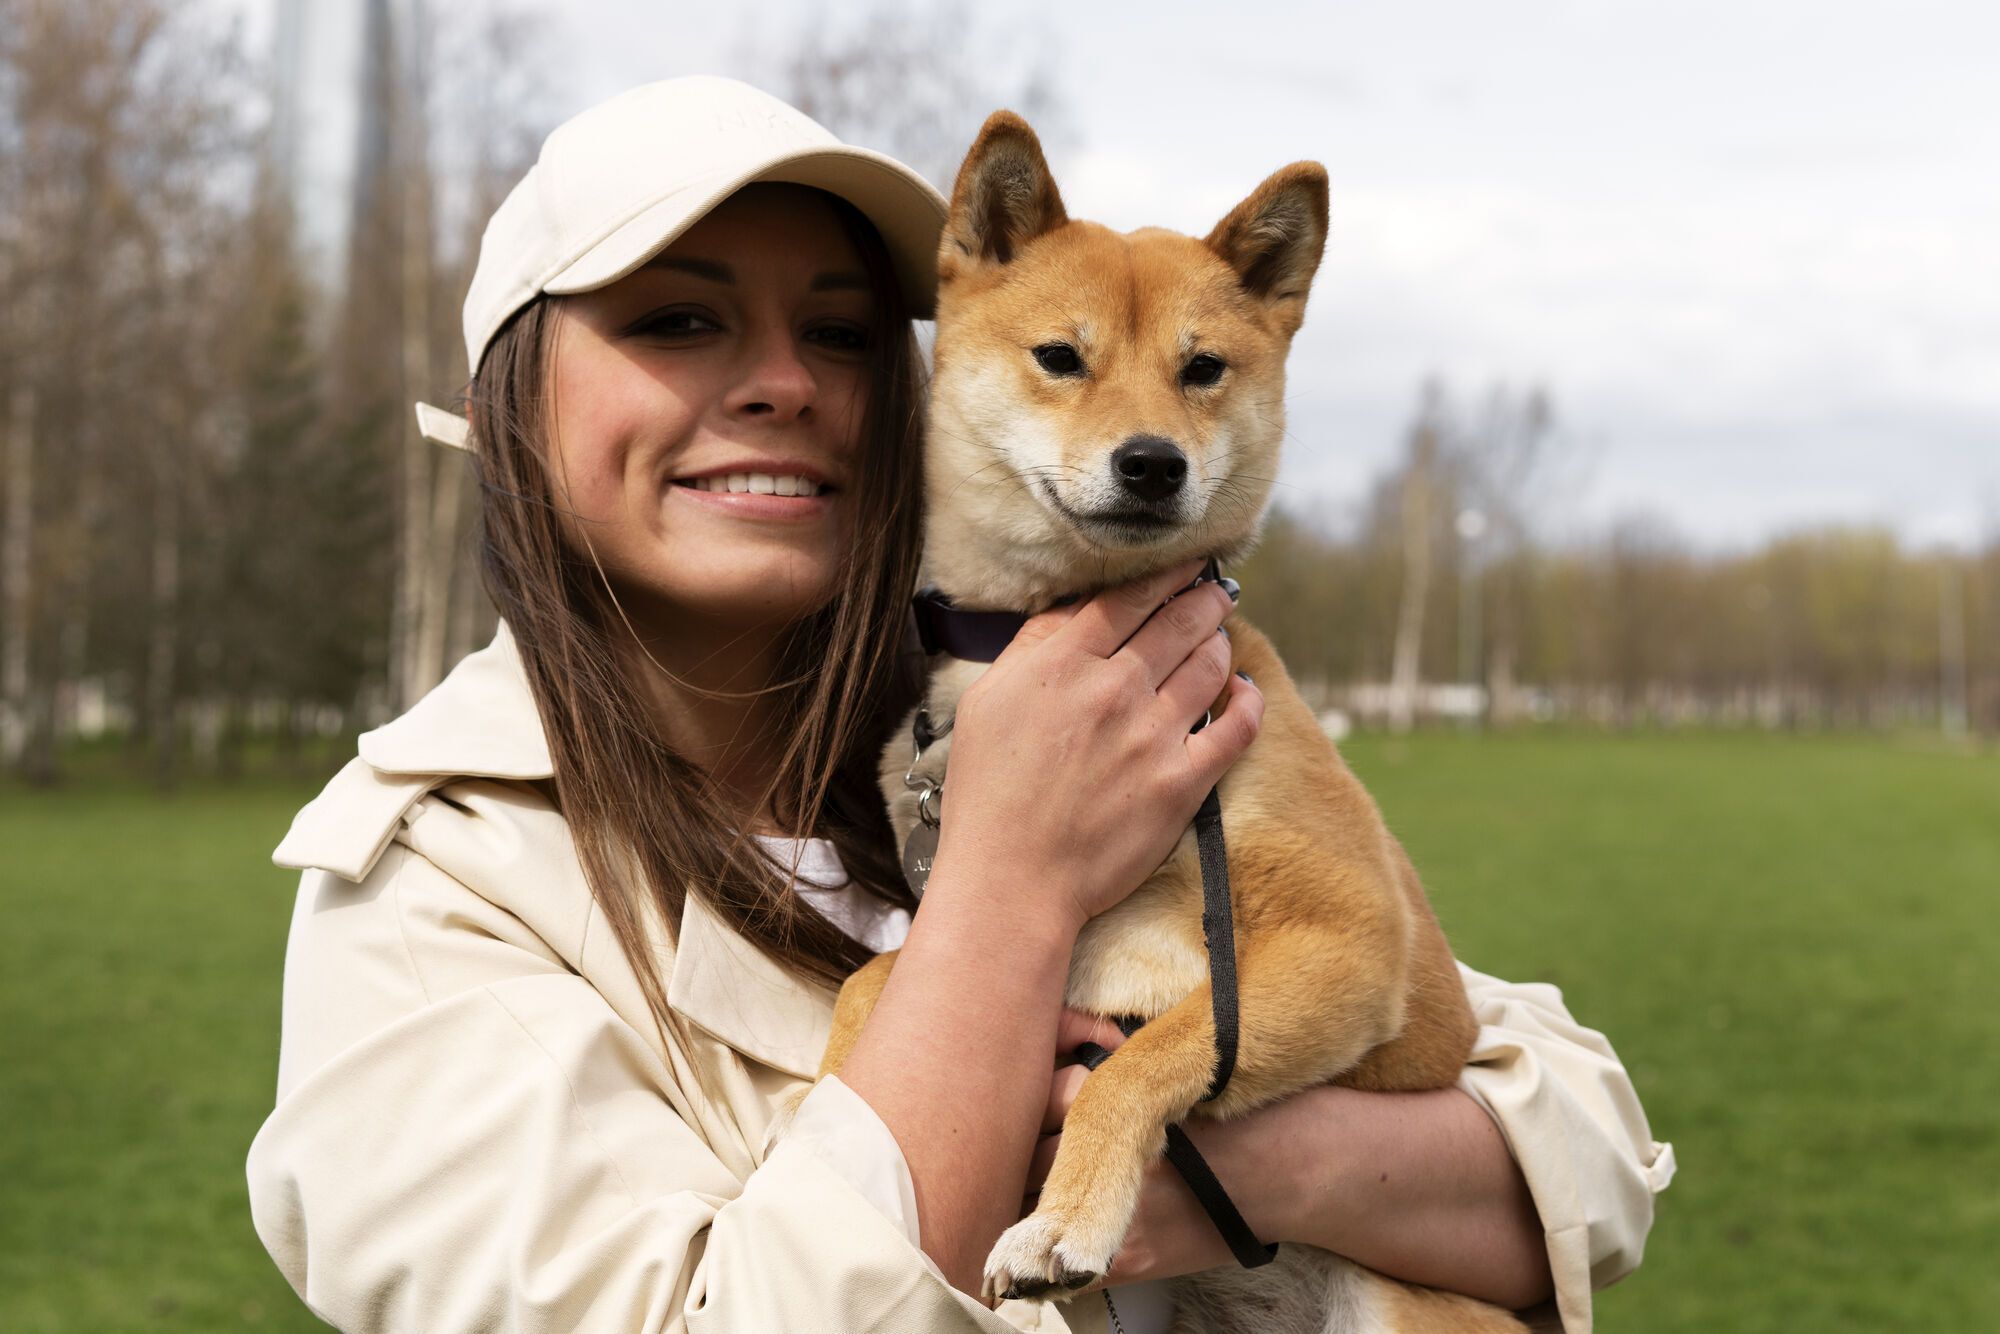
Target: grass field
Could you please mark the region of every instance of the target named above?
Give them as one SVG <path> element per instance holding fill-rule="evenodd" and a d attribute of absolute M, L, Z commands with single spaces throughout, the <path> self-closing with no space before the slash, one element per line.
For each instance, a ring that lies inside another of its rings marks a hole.
<path fill-rule="evenodd" d="M 1604 1331 L 1977 1331 L 2000 1305 L 2000 812 L 2000 761 L 1873 740 L 1713 736 L 1468 738 L 1351 741 L 1346 750 L 1412 851 L 1462 957 L 1487 972 L 1559 982 L 1578 1016 L 1611 1034 L 1642 1092 L 1657 1136 L 1676 1142 L 1681 1174 L 1661 1203 L 1645 1269 L 1599 1299 Z M 0 891 L 9 921 L 0 938 L 0 1331 L 316 1329 L 263 1254 L 248 1224 L 241 1159 L 273 1095 L 280 962 L 292 881 L 265 858 L 308 789 L 295 784 L 206 787 L 162 799 L 138 787 L 98 784 L 51 794 L 0 788 Z"/>

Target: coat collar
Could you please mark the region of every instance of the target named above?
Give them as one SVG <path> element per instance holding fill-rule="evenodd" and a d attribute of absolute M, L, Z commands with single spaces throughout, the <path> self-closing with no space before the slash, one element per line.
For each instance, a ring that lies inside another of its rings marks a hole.
<path fill-rule="evenodd" d="M 275 857 L 281 865 L 322 868 L 358 882 L 394 839 L 408 810 L 428 792 L 462 777 L 536 781 L 554 776 L 548 745 L 514 637 L 503 621 L 491 645 L 468 656 L 408 713 L 360 738 L 359 756 L 299 818 Z M 806 1079 L 814 1079 L 830 1026 L 833 992 L 789 974 L 693 895 L 688 895 L 674 945 L 660 942 L 660 953 L 672 952 L 666 988 L 670 1005 L 687 1020 L 751 1059 Z M 496 866 L 493 876 L 508 875 L 510 867 Z"/>
<path fill-rule="evenodd" d="M 548 745 L 514 637 L 503 620 L 491 644 L 463 659 L 451 673 L 405 714 L 359 738 L 359 756 L 380 773 L 395 775 L 434 774 L 526 780 L 544 779 L 554 776 Z"/>

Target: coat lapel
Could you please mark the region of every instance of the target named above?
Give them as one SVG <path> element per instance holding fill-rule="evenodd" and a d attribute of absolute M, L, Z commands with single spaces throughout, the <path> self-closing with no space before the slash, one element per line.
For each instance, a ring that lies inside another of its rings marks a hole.
<path fill-rule="evenodd" d="M 687 896 L 668 987 L 668 1003 L 678 1013 L 744 1055 L 803 1079 L 815 1079 L 830 1029 L 835 992 L 787 973 L 694 896 Z"/>
<path fill-rule="evenodd" d="M 549 750 L 515 640 L 503 621 L 490 646 L 465 658 L 439 686 L 400 718 L 361 737 L 360 756 L 381 786 L 395 788 L 404 807 L 425 789 L 458 776 L 529 780 L 553 776 Z M 675 943 L 657 942 L 654 957 L 671 961 L 667 999 L 676 1012 L 746 1057 L 804 1079 L 814 1079 L 829 1031 L 834 992 L 790 975 L 690 894 Z M 384 823 L 392 836 L 400 807 Z"/>

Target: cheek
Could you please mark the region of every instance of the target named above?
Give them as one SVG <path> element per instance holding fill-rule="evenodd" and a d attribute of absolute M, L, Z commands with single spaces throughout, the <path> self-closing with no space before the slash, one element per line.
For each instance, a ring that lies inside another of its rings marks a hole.
<path fill-rule="evenodd" d="M 649 454 L 637 452 L 642 442 L 659 440 L 688 416 L 687 405 L 651 377 L 602 373 L 608 368 L 586 364 L 558 370 L 555 385 L 552 449 L 556 483 L 578 519 L 614 525 L 631 506 L 656 504 L 648 474 Z"/>

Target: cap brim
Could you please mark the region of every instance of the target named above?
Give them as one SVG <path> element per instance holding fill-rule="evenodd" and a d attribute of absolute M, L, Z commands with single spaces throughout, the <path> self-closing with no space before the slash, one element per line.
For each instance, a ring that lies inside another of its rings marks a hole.
<path fill-rule="evenodd" d="M 891 158 L 863 149 L 840 146 L 813 148 L 784 156 L 745 173 L 723 175 L 689 186 L 646 207 L 541 284 L 543 290 L 557 295 L 594 290 L 632 273 L 669 246 L 693 224 L 741 187 L 755 182 L 784 182 L 820 188 L 848 201 L 867 217 L 882 236 L 913 317 L 930 319 L 935 311 L 937 251 L 947 211 L 946 201 L 928 182 Z"/>

